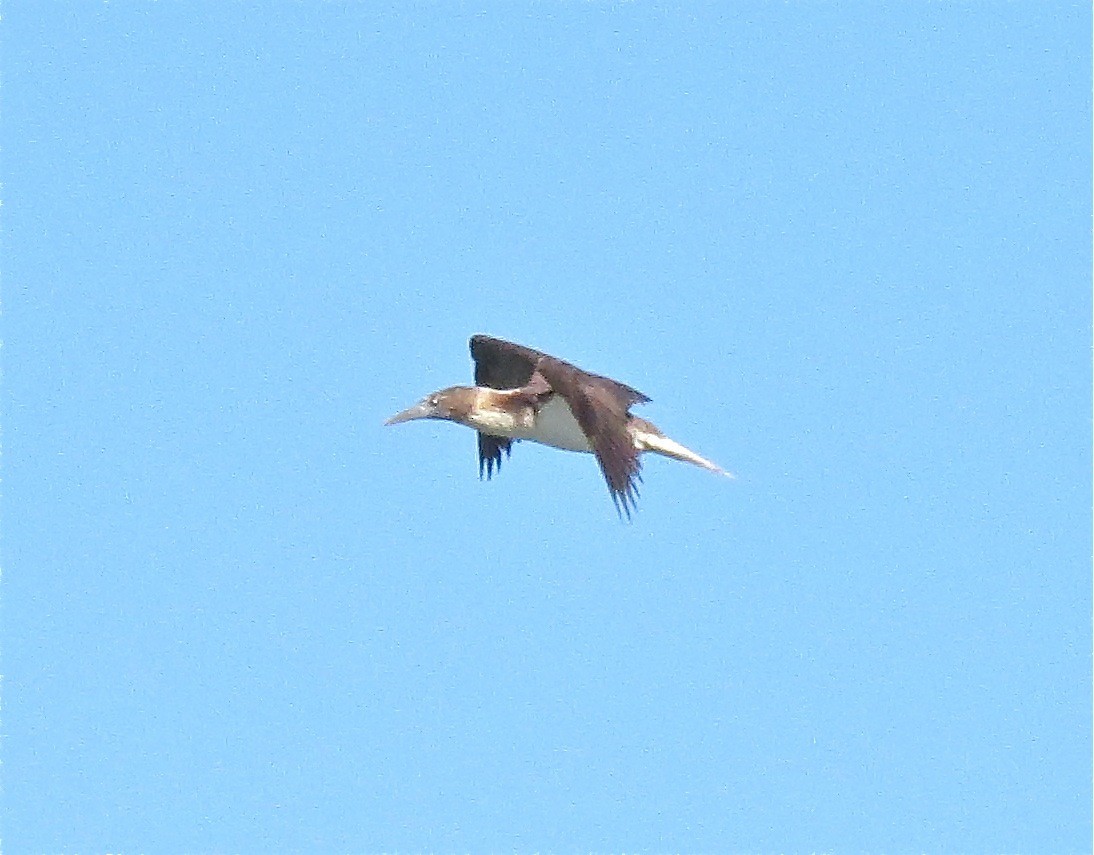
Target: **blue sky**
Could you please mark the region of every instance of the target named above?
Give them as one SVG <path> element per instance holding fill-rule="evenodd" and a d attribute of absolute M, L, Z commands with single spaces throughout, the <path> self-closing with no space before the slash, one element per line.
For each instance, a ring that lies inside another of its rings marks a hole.
<path fill-rule="evenodd" d="M 634 4 L 7 4 L 2 34 L 3 250 L 2 826 L 5 852 L 366 852 L 1089 851 L 1091 839 L 1091 16 L 1088 4 Z M 467 338 L 477 331 L 514 339 L 632 384 L 654 400 L 639 413 L 739 476 L 732 482 L 668 460 L 648 460 L 638 515 L 621 523 L 592 458 L 521 444 L 493 482 L 479 482 L 472 433 L 440 422 L 384 429 L 382 420 L 435 388 L 471 380 Z"/>

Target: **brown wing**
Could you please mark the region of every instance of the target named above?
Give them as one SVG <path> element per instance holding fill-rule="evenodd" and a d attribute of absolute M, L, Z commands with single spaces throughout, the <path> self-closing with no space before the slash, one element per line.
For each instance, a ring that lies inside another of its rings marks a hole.
<path fill-rule="evenodd" d="M 546 379 L 554 391 L 565 398 L 583 431 L 589 438 L 617 510 L 630 518 L 638 496 L 638 485 L 641 481 L 639 455 L 628 430 L 629 408 L 635 404 L 650 401 L 647 397 L 633 388 L 601 376 L 590 374 L 560 360 L 544 356 L 536 368 Z"/>
<path fill-rule="evenodd" d="M 474 377 L 477 386 L 506 390 L 525 386 L 532 377 L 537 362 L 543 356 L 540 352 L 503 340 L 483 335 L 475 335 L 470 340 L 470 350 L 475 364 Z M 491 478 L 495 470 L 500 471 L 503 451 L 507 458 L 511 452 L 512 440 L 507 438 L 478 433 L 478 448 L 480 477 Z"/>
<path fill-rule="evenodd" d="M 511 453 L 512 439 L 505 438 L 484 434 L 480 432 L 477 436 L 478 444 L 479 468 L 479 477 L 483 479 L 484 473 L 487 480 L 491 479 L 495 470 L 500 471 L 502 460 L 502 451 L 507 458 Z"/>
<path fill-rule="evenodd" d="M 569 363 L 528 347 L 480 334 L 470 339 L 471 354 L 475 362 L 475 385 L 498 389 L 513 389 L 525 386 L 531 379 L 541 358 L 549 358 L 555 364 L 572 370 L 581 376 L 601 381 L 618 390 L 628 401 L 628 407 L 638 403 L 648 403 L 651 399 L 633 388 L 612 379 L 584 371 Z"/>
<path fill-rule="evenodd" d="M 506 341 L 483 335 L 475 335 L 470 340 L 470 349 L 475 365 L 475 385 L 502 390 L 522 387 L 530 380 L 539 359 L 544 356 L 541 352 Z"/>

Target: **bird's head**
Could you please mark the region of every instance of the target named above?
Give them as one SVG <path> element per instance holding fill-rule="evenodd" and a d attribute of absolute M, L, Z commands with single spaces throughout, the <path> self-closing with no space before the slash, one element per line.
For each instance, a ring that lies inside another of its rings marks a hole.
<path fill-rule="evenodd" d="M 384 424 L 393 425 L 419 419 L 433 419 L 459 421 L 465 420 L 474 403 L 476 390 L 474 388 L 457 386 L 440 390 L 432 393 L 413 406 L 389 418 Z"/>

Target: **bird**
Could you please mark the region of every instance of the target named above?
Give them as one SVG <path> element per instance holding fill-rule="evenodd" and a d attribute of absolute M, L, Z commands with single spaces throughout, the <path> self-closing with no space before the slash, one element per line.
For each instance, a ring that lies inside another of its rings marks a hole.
<path fill-rule="evenodd" d="M 474 367 L 474 386 L 453 386 L 433 392 L 414 405 L 387 419 L 386 426 L 424 419 L 446 420 L 469 427 L 477 432 L 480 479 L 490 480 L 501 467 L 503 451 L 507 459 L 515 441 L 526 440 L 568 451 L 590 453 L 596 457 L 618 514 L 630 518 L 639 494 L 641 454 L 651 452 L 733 478 L 729 472 L 666 436 L 652 423 L 629 413 L 632 406 L 651 402 L 649 397 L 624 383 L 580 369 L 567 362 L 534 349 L 479 333 L 469 340 Z"/>

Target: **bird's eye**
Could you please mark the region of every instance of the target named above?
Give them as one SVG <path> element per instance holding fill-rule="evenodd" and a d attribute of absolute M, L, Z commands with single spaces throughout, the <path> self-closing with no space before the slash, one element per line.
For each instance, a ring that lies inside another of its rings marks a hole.
<path fill-rule="evenodd" d="M 439 402 L 439 398 L 436 396 L 431 396 L 428 402 L 431 407 L 436 407 Z"/>

